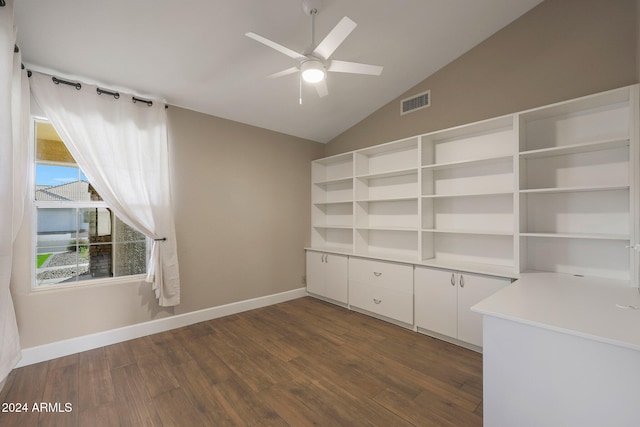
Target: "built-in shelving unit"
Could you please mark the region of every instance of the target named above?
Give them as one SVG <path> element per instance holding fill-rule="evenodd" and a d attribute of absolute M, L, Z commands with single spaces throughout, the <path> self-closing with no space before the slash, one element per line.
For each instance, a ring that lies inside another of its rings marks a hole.
<path fill-rule="evenodd" d="M 417 261 L 419 257 L 418 235 L 419 231 L 419 137 L 416 137 L 361 150 L 355 152 L 355 229 L 354 237 L 356 254 L 386 258 Z"/>
<path fill-rule="evenodd" d="M 314 161 L 312 166 L 312 247 L 348 253 L 353 252 L 353 154 L 349 153 Z"/>
<path fill-rule="evenodd" d="M 458 265 L 472 265 L 475 271 L 513 275 L 515 271 L 514 248 L 515 218 L 514 213 L 514 150 L 516 138 L 513 117 L 509 116 L 428 134 L 422 137 L 421 168 L 421 263 L 449 268 Z"/>
<path fill-rule="evenodd" d="M 638 86 L 623 88 L 484 121 L 396 141 L 314 161 L 312 167 L 312 248 L 391 261 L 515 278 L 522 272 L 536 270 L 627 280 L 637 286 L 639 254 L 638 247 L 638 140 Z"/>
<path fill-rule="evenodd" d="M 636 241 L 634 221 L 636 158 L 637 88 L 633 86 L 525 112 L 519 115 L 519 207 L 520 271 L 538 270 L 636 281 L 634 254 L 628 247 Z"/>

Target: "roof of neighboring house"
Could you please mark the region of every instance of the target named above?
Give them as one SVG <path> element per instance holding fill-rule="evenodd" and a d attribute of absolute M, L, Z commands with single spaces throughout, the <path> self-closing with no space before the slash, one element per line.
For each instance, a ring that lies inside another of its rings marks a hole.
<path fill-rule="evenodd" d="M 81 180 L 54 186 L 36 186 L 35 200 L 40 201 L 91 201 L 91 195 L 89 191 L 89 182 Z"/>

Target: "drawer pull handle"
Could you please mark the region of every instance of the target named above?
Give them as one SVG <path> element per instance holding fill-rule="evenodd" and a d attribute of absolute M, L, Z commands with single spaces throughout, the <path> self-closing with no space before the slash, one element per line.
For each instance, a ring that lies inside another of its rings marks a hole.
<path fill-rule="evenodd" d="M 373 272 L 373 274 L 377 277 L 381 276 L 383 274 L 380 272 Z"/>
<path fill-rule="evenodd" d="M 450 281 L 452 286 L 455 286 L 455 280 L 454 273 L 451 274 L 451 279 Z"/>
<path fill-rule="evenodd" d="M 383 301 L 380 299 L 376 299 L 374 298 L 373 300 L 375 304 L 379 304 Z"/>
<path fill-rule="evenodd" d="M 461 275 L 460 278 L 460 287 L 463 288 L 464 288 L 464 276 Z"/>

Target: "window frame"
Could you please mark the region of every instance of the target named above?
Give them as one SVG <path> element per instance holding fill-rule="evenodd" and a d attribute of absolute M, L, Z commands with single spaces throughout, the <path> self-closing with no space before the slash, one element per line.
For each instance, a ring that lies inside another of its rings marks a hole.
<path fill-rule="evenodd" d="M 109 209 L 113 215 L 111 223 L 112 230 L 116 229 L 118 220 L 122 222 L 110 208 L 105 201 L 54 201 L 36 200 L 36 167 L 38 163 L 36 151 L 37 139 L 36 127 L 38 122 L 45 123 L 52 123 L 45 116 L 31 115 L 30 120 L 30 138 L 29 159 L 30 169 L 28 179 L 29 187 L 27 193 L 31 210 L 31 255 L 30 259 L 31 281 L 31 291 L 36 292 L 48 291 L 72 288 L 84 288 L 94 286 L 114 285 L 134 282 L 139 283 L 145 279 L 147 273 L 142 273 L 120 276 L 92 278 L 88 280 L 77 280 L 52 284 L 39 285 L 37 277 L 38 273 L 37 261 L 38 251 L 38 210 L 45 208 L 59 209 L 64 208 L 71 208 L 76 210 L 76 215 L 80 209 L 93 209 L 100 208 Z M 125 242 L 111 242 L 114 248 L 117 243 L 139 243 L 144 241 L 146 254 L 145 265 L 145 270 L 148 263 L 151 239 L 145 236 L 145 239 Z M 78 178 L 83 173 L 79 165 L 63 162 L 48 161 L 39 163 L 54 166 L 73 167 L 78 169 Z M 112 264 L 116 258 L 114 249 L 112 251 Z"/>

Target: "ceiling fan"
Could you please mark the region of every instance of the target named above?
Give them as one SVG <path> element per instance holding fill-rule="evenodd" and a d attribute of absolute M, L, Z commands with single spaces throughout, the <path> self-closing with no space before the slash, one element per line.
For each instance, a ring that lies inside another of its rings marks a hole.
<path fill-rule="evenodd" d="M 250 31 L 245 35 L 298 61 L 298 65 L 270 75 L 266 78 L 274 78 L 300 72 L 301 81 L 313 83 L 320 98 L 329 94 L 326 82 L 326 72 L 335 72 L 370 75 L 379 76 L 384 68 L 380 66 L 330 59 L 333 53 L 354 29 L 357 24 L 349 18 L 345 16 L 329 33 L 319 44 L 315 45 L 315 18 L 323 0 L 302 0 L 303 12 L 311 16 L 311 46 L 302 53 L 297 52 Z M 299 102 L 302 103 L 302 97 Z"/>

